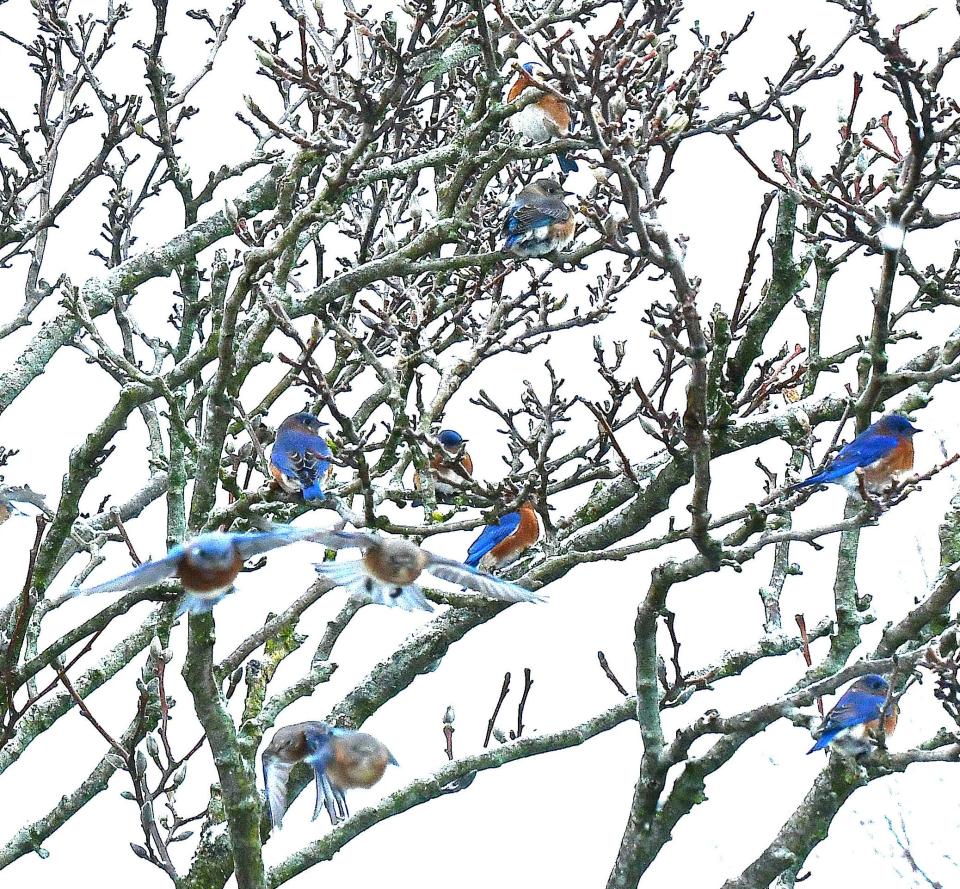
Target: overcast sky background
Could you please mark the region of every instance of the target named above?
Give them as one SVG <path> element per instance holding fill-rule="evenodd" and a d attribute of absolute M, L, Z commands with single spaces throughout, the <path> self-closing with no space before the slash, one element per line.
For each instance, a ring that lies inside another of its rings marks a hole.
<path fill-rule="evenodd" d="M 641 754 L 639 727 L 631 722 L 570 750 L 521 761 L 481 775 L 467 791 L 436 800 L 375 827 L 288 885 L 415 884 L 421 889 L 533 886 L 596 887 L 604 884 L 623 832 Z M 583 565 L 551 587 L 547 604 L 514 606 L 452 647 L 437 670 L 418 679 L 363 726 L 386 743 L 400 763 L 371 791 L 350 791 L 353 812 L 443 764 L 442 716 L 448 704 L 457 708 L 455 748 L 458 755 L 478 752 L 505 670 L 514 673 L 514 688 L 501 713 L 503 729 L 514 721 L 524 667 L 532 668 L 535 683 L 525 715 L 530 734 L 571 726 L 617 703 L 618 694 L 596 665 L 600 648 L 627 686 L 633 681 L 633 614 L 662 552 L 620 563 Z M 806 755 L 810 735 L 782 721 L 752 741 L 707 784 L 708 801 L 683 820 L 640 887 L 717 886 L 754 860 L 797 805 L 825 760 Z M 831 889 L 854 877 L 869 885 L 902 889 L 932 885 L 912 872 L 896 842 L 902 840 L 925 871 L 944 886 L 960 885 L 960 866 L 950 857 L 960 825 L 955 768 L 916 765 L 906 773 L 859 790 L 812 857 L 806 889 Z M 675 232 L 689 234 L 688 271 L 703 278 L 699 307 L 733 307 L 764 188 L 724 139 L 701 137 L 681 150 L 661 218 Z M 75 352 L 61 356 L 0 419 L 0 443 L 23 451 L 8 467 L 7 482 L 28 482 L 55 503 L 69 451 L 116 400 L 116 387 Z M 666 290 L 645 281 L 621 299 L 617 313 L 602 326 L 558 336 L 546 351 L 492 363 L 453 401 L 446 423 L 470 438 L 479 479 L 498 479 L 504 448 L 489 418 L 467 400 L 482 385 L 516 401 L 523 377 L 542 385 L 547 356 L 578 391 L 602 397 L 591 366 L 590 338 L 629 339 L 628 364 L 641 374 L 652 366 L 640 309 Z M 108 789 L 44 844 L 50 858 L 24 857 L 0 877 L 0 886 L 69 884 L 99 873 L 109 885 L 167 886 L 167 876 L 134 856 L 127 843 L 141 841 L 136 806 L 120 798 L 129 781 L 118 772 Z M 863 632 L 868 650 L 888 620 L 901 616 L 937 572 L 937 526 L 959 479 L 947 471 L 861 536 L 860 593 L 872 593 L 878 621 Z M 689 0 L 686 21 L 713 35 L 737 28 L 752 8 L 758 14 L 712 94 L 711 111 L 720 112 L 734 88 L 760 95 L 764 74 L 777 78 L 791 57 L 786 35 L 803 27 L 818 57 L 844 32 L 847 15 L 826 2 L 790 3 Z M 253 3 L 244 10 L 214 72 L 191 98 L 203 113 L 185 129 L 184 150 L 198 182 L 210 168 L 245 157 L 252 140 L 232 115 L 247 91 L 268 107 L 267 82 L 252 76 L 255 50 L 243 34 L 265 34 L 273 4 Z M 728 570 L 685 584 L 671 595 L 686 671 L 708 666 L 728 650 L 755 646 L 763 628 L 758 590 L 769 578 L 772 548 L 738 574 Z M 0 841 L 47 812 L 79 784 L 105 752 L 102 737 L 74 710 L 0 778 Z M 334 651 L 334 679 L 284 713 L 280 724 L 319 718 L 429 616 L 369 606 L 355 618 Z M 218 655 L 226 652 L 273 611 L 284 609 L 313 580 L 312 553 L 305 545 L 271 553 L 267 569 L 242 576 L 240 591 L 217 607 Z M 878 62 L 872 51 L 854 42 L 843 53 L 844 74 L 801 93 L 813 138 L 805 159 L 819 173 L 835 154 L 838 103 L 847 109 L 854 69 L 867 74 L 857 122 L 892 107 L 871 75 Z M 668 735 L 711 706 L 726 715 L 777 696 L 803 675 L 804 663 L 799 653 L 762 664 L 664 716 Z M 881 258 L 859 259 L 837 275 L 825 324 L 824 351 L 849 343 L 851 330 L 869 330 L 870 288 L 879 282 Z M 48 251 L 48 281 L 64 270 L 77 285 L 103 268 L 89 252 L 106 185 L 101 185 L 64 216 Z M 828 539 L 822 552 L 795 546 L 792 556 L 804 575 L 788 579 L 782 603 L 785 630 L 800 611 L 811 626 L 830 613 L 837 539 Z M 786 445 L 720 460 L 714 469 L 713 514 L 762 496 L 763 475 L 751 464 L 758 454 L 779 471 L 790 453 Z M 944 383 L 931 407 L 918 416 L 917 465 L 921 470 L 959 449 L 957 388 Z M 120 499 L 146 477 L 144 432 L 136 417 L 84 502 L 92 507 L 107 491 Z M 106 79 L 117 93 L 138 88 L 144 71 L 138 52 L 122 48 L 152 34 L 149 3 L 117 31 L 118 59 Z M 916 744 L 946 722 L 928 682 L 907 694 L 893 750 Z M 324 817 L 311 824 L 312 793 L 299 798 L 264 852 L 268 867 L 330 828 Z M 90 707 L 111 731 L 120 732 L 130 717 L 141 659 L 89 698 Z M 164 61 L 179 76 L 196 70 L 203 56 L 204 27 L 182 17 L 179 3 L 174 8 Z M 297 629 L 311 639 L 280 667 L 275 687 L 283 687 L 307 667 L 317 638 L 346 597 L 335 590 L 308 612 Z M 183 621 L 172 637 L 179 656 L 168 672 L 170 693 L 179 700 L 172 725 L 176 751 L 187 750 L 200 734 L 180 675 L 187 631 Z M 17 51 L 6 45 L 0 53 L 0 98 L 25 121 L 36 94 Z M 24 576 L 34 525 L 12 521 L 0 527 L 0 545 L 10 598 Z M 904 42 L 915 56 L 933 58 L 937 46 L 953 41 L 960 21 L 951 4 L 946 2 Z M 215 772 L 206 749 L 193 759 L 178 801 L 181 814 L 200 810 Z M 171 191 L 143 214 L 140 249 L 177 232 L 180 218 Z M 175 279 L 151 281 L 134 304 L 143 323 L 162 324 L 169 313 Z M 129 528 L 142 556 L 163 554 L 164 508 L 161 500 Z M 786 126 L 768 123 L 751 129 L 740 141 L 763 166 L 788 137 Z M 841 517 L 844 494 L 834 490 L 817 494 L 797 515 L 798 526 L 809 526 Z M 100 599 L 71 602 L 51 616 L 45 639 L 72 627 L 106 604 Z M 948 256 L 954 231 L 907 239 L 917 266 Z M 0 5 L 0 29 L 29 40 L 33 22 L 25 3 Z M 0 319 L 19 307 L 22 270 L 0 271 Z M 143 620 L 152 604 L 142 602 L 103 634 L 101 653 Z M 932 4 L 876 2 L 884 31 Z M 796 309 L 772 332 L 767 344 L 807 339 Z M 80 129 L 64 160 L 87 158 L 99 135 L 96 125 Z M 105 580 L 130 567 L 124 548 L 116 545 L 93 578 Z M 448 534 L 430 541 L 437 551 L 462 558 L 472 534 Z M 6 366 L 36 329 L 36 325 L 0 343 L 0 366 Z M 276 367 L 253 374 L 252 399 L 275 381 Z M 654 452 L 653 443 L 639 435 L 627 441 L 637 461 Z M 938 309 L 936 327 L 924 317 L 921 333 L 938 332 L 958 314 Z M 295 394 L 273 409 L 271 423 L 303 405 Z M 895 365 L 924 346 L 909 340 L 892 349 Z M 593 180 L 583 163 L 571 186 L 585 194 Z M 673 506 L 678 522 L 686 519 L 684 491 Z M 334 516 L 321 512 L 300 523 L 328 524 Z M 824 374 L 823 390 L 839 388 L 840 378 Z M 177 863 L 185 867 L 192 843 L 183 843 Z M 72 574 L 62 573 L 52 592 L 66 588 Z M 38 311 L 38 321 L 55 313 L 51 303 Z M 569 286 L 574 295 L 584 278 L 573 274 Z M 755 287 L 769 269 L 763 255 Z"/>

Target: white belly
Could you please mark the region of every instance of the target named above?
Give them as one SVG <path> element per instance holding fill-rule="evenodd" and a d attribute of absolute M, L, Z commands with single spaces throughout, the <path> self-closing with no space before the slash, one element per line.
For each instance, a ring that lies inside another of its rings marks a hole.
<path fill-rule="evenodd" d="M 540 143 L 548 141 L 558 135 L 556 125 L 544 113 L 540 108 L 533 104 L 527 106 L 516 114 L 510 117 L 511 127 L 525 138 L 534 143 Z"/>

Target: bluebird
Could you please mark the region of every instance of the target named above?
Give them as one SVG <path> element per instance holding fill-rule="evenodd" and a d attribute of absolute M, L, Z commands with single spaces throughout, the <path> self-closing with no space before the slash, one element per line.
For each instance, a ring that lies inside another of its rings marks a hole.
<path fill-rule="evenodd" d="M 331 452 L 327 443 L 318 433 L 325 424 L 310 412 L 300 412 L 287 417 L 280 425 L 271 451 L 270 462 L 270 473 L 283 490 L 289 493 L 302 492 L 306 501 L 323 498 L 322 484 L 329 468 Z"/>
<path fill-rule="evenodd" d="M 299 529 L 277 524 L 266 531 L 246 532 L 208 532 L 173 547 L 163 559 L 145 562 L 130 572 L 112 580 L 89 588 L 72 587 L 69 591 L 72 596 L 141 589 L 156 585 L 167 578 L 175 576 L 181 580 L 185 595 L 178 612 L 207 612 L 233 590 L 233 584 L 245 561 L 275 548 L 301 540 L 313 539 L 316 529 Z"/>
<path fill-rule="evenodd" d="M 906 417 L 896 414 L 890 414 L 882 417 L 840 450 L 836 457 L 821 472 L 792 486 L 789 490 L 827 483 L 836 483 L 855 493 L 859 491 L 859 478 L 861 474 L 868 489 L 878 490 L 902 473 L 912 469 L 914 462 L 913 434 L 922 430 L 914 427 Z"/>
<path fill-rule="evenodd" d="M 536 594 L 513 583 L 495 578 L 469 565 L 431 553 L 402 538 L 385 538 L 368 532 L 328 531 L 314 534 L 313 539 L 332 549 L 358 548 L 363 551 L 362 559 L 345 562 L 325 562 L 316 564 L 317 571 L 361 600 L 397 607 L 410 611 L 418 609 L 432 611 L 433 607 L 415 581 L 424 571 L 446 581 L 477 591 L 487 597 L 509 602 L 542 600 Z"/>
<path fill-rule="evenodd" d="M 455 494 L 472 475 L 474 465 L 472 459 L 466 450 L 467 441 L 456 431 L 445 429 L 438 432 L 437 439 L 441 447 L 434 449 L 430 459 L 429 466 L 434 478 L 434 487 L 437 494 Z M 419 472 L 414 473 L 414 489 L 421 491 L 421 481 Z"/>
<path fill-rule="evenodd" d="M 511 127 L 532 143 L 541 143 L 567 136 L 570 130 L 571 116 L 567 103 L 552 93 L 545 93 L 541 98 L 525 107 L 510 117 Z M 507 102 L 512 103 L 529 88 L 537 89 L 531 76 L 535 73 L 535 69 L 544 67 L 535 62 L 528 62 L 523 65 L 507 96 Z M 561 170 L 565 175 L 578 170 L 577 162 L 570 160 L 562 150 L 556 154 Z"/>
<path fill-rule="evenodd" d="M 540 179 L 522 189 L 517 195 L 508 210 L 502 231 L 505 238 L 504 249 L 522 257 L 540 257 L 561 249 L 573 239 L 575 224 L 575 213 L 563 200 L 568 193 L 553 179 Z"/>
<path fill-rule="evenodd" d="M 381 779 L 388 765 L 399 764 L 384 744 L 369 734 L 332 726 L 316 720 L 283 727 L 277 730 L 261 756 L 267 801 L 273 826 L 279 830 L 287 805 L 287 787 L 290 773 L 295 765 L 303 763 L 313 768 L 317 794 L 313 819 L 318 818 L 322 803 L 334 825 L 350 816 L 345 797 L 346 789 L 372 787 Z"/>
<path fill-rule="evenodd" d="M 816 732 L 817 742 L 807 753 L 811 753 L 831 745 L 851 755 L 857 755 L 872 749 L 868 739 L 879 729 L 881 712 L 889 690 L 889 684 L 881 675 L 868 674 L 852 683 L 829 712 Z M 895 703 L 886 709 L 883 720 L 885 734 L 892 734 L 895 729 L 900 709 Z"/>
<path fill-rule="evenodd" d="M 470 566 L 488 572 L 504 567 L 516 559 L 538 540 L 540 532 L 539 523 L 532 502 L 528 501 L 521 505 L 519 511 L 506 513 L 494 523 L 486 526 L 470 547 L 465 563 Z"/>

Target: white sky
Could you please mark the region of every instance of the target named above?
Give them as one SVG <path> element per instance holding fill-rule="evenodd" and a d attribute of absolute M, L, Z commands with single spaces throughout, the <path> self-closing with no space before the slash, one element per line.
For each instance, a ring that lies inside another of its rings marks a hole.
<path fill-rule="evenodd" d="M 641 753 L 638 727 L 631 722 L 582 746 L 482 773 L 469 790 L 422 806 L 367 831 L 328 862 L 292 881 L 291 886 L 397 883 L 427 889 L 538 885 L 593 888 L 604 884 L 622 835 Z M 629 687 L 633 670 L 633 616 L 658 557 L 642 556 L 625 563 L 583 565 L 551 588 L 547 605 L 514 607 L 451 648 L 438 670 L 420 678 L 363 726 L 386 743 L 400 762 L 375 789 L 349 793 L 354 811 L 444 763 L 441 718 L 448 704 L 456 706 L 457 753 L 477 752 L 505 670 L 515 677 L 500 723 L 509 728 L 526 665 L 536 679 L 525 716 L 531 734 L 571 726 L 620 699 L 596 665 L 598 648 Z M 802 798 L 824 760 L 804 755 L 811 738 L 788 724 L 778 724 L 745 746 L 732 764 L 707 781 L 708 801 L 682 822 L 640 887 L 719 886 L 753 860 Z M 960 868 L 948 856 L 957 836 L 956 779 L 944 766 L 922 766 L 858 792 L 811 859 L 805 889 L 831 889 L 854 877 L 883 889 L 931 885 L 912 874 L 884 820 L 888 817 L 908 836 L 913 857 L 942 886 L 960 885 Z M 724 140 L 703 138 L 684 145 L 662 214 L 665 224 L 690 236 L 688 271 L 703 278 L 700 303 L 704 315 L 715 302 L 732 308 L 764 188 Z M 27 481 L 55 501 L 68 454 L 86 428 L 115 402 L 115 387 L 73 353 L 61 355 L 0 420 L 0 443 L 23 450 L 6 473 L 9 482 Z M 128 779 L 118 773 L 107 790 L 44 844 L 50 858 L 24 857 L 0 877 L 0 886 L 55 885 L 95 874 L 108 885 L 167 886 L 167 876 L 134 856 L 126 844 L 141 841 L 135 805 L 120 798 Z M 872 593 L 878 621 L 863 632 L 868 644 L 920 594 L 937 567 L 937 527 L 957 479 L 945 473 L 861 537 L 860 593 Z M 690 0 L 686 22 L 698 19 L 705 34 L 738 27 L 752 7 L 758 14 L 712 94 L 711 111 L 720 111 L 734 87 L 759 96 L 763 74 L 778 75 L 790 53 L 785 34 L 803 27 L 818 56 L 845 27 L 845 14 L 824 2 L 791 3 Z M 671 596 L 686 670 L 709 665 L 727 650 L 753 646 L 763 631 L 757 588 L 768 580 L 772 550 L 735 574 L 727 570 L 685 585 Z M 74 710 L 0 778 L 0 841 L 47 812 L 82 780 L 105 752 L 103 740 Z M 232 116 L 241 90 L 262 96 L 266 85 L 249 76 L 254 50 L 242 33 L 262 33 L 272 5 L 250 4 L 212 75 L 192 98 L 204 113 L 185 129 L 185 151 L 199 183 L 209 169 L 243 156 L 250 141 Z M 283 714 L 282 723 L 321 718 L 367 671 L 430 618 L 371 606 L 355 618 L 335 650 L 336 676 Z M 267 570 L 243 576 L 240 592 L 217 607 L 218 654 L 223 655 L 270 612 L 283 609 L 314 577 L 309 561 L 296 547 L 271 555 Z M 725 715 L 775 696 L 794 683 L 805 669 L 799 653 L 769 662 L 664 716 L 668 733 L 713 707 Z M 823 170 L 837 144 L 836 108 L 849 102 L 851 70 L 873 71 L 871 52 L 855 43 L 843 54 L 844 75 L 812 86 L 801 95 L 813 139 L 804 153 L 814 170 Z M 65 270 L 76 284 L 101 270 L 89 252 L 104 185 L 66 215 L 50 241 L 48 279 Z M 811 627 L 830 611 L 836 539 L 823 550 L 793 549 L 804 575 L 788 579 L 782 605 L 786 630 L 801 610 Z M 852 322 L 864 330 L 881 260 L 875 257 L 839 273 L 827 317 L 824 350 L 848 343 Z M 957 391 L 945 386 L 919 420 L 917 465 L 923 468 L 960 448 L 955 426 Z M 501 470 L 499 439 L 464 391 L 452 404 L 447 423 L 471 438 L 479 478 L 495 479 Z M 117 499 L 144 475 L 141 425 L 135 419 L 119 439 L 123 446 L 92 486 L 87 503 L 112 490 Z M 712 503 L 715 514 L 762 494 L 753 452 L 718 461 Z M 609 339 L 630 337 L 630 363 L 649 368 L 649 339 L 638 318 L 657 286 L 641 283 L 599 332 Z M 591 373 L 590 329 L 560 336 L 543 352 L 580 391 L 601 393 Z M 945 720 L 928 683 L 909 692 L 892 750 L 905 748 L 932 734 Z M 109 730 L 119 733 L 130 718 L 140 660 L 88 699 Z M 295 803 L 281 832 L 264 849 L 268 868 L 329 828 L 324 818 L 311 824 L 309 793 Z M 311 639 L 281 666 L 275 687 L 283 687 L 305 669 L 318 637 L 345 599 L 338 590 L 309 612 L 297 629 Z M 470 392 L 484 384 L 515 400 L 521 377 L 544 383 L 540 358 L 509 359 L 483 370 Z M 30 522 L 8 522 L 0 530 L 9 597 L 22 581 L 33 530 Z M 936 15 L 910 32 L 907 46 L 926 59 L 955 38 L 958 17 L 943 1 Z M 196 69 L 202 25 L 180 22 L 178 3 L 165 61 L 179 75 Z M 35 97 L 33 80 L 12 79 L 22 60 L 6 47 L 0 54 L 2 100 L 26 116 Z M 172 727 L 177 750 L 190 748 L 199 732 L 176 660 L 168 674 L 178 704 Z M 201 807 L 214 772 L 206 750 L 194 759 L 178 800 L 182 814 Z M 142 244 L 161 241 L 180 226 L 175 202 L 168 195 L 144 215 Z M 130 528 L 142 555 L 163 552 L 163 505 L 158 503 Z M 762 165 L 785 138 L 786 127 L 769 124 L 752 129 L 741 141 Z M 136 303 L 145 318 L 164 321 L 175 282 L 153 281 Z M 840 517 L 843 493 L 820 492 L 796 519 L 803 526 Z M 907 239 L 918 266 L 948 254 L 949 232 Z M 105 603 L 80 600 L 56 611 L 44 638 L 69 628 Z M 132 50 L 108 75 L 118 92 L 141 83 L 142 62 Z M 23 4 L 0 5 L 0 29 L 29 37 L 30 19 Z M 889 109 L 889 99 L 868 73 L 858 120 Z M 5 270 L 1 322 L 19 306 L 23 271 Z M 931 4 L 877 2 L 884 30 Z M 117 34 L 118 47 L 149 36 L 147 3 Z M 144 602 L 103 636 L 101 652 L 142 620 L 150 606 Z M 451 533 L 432 542 L 443 553 L 461 557 L 472 535 Z M 100 134 L 92 124 L 64 156 L 82 162 Z M 125 553 L 117 546 L 95 577 L 103 580 L 128 568 Z M 796 312 L 767 341 L 806 339 Z M 37 325 L 0 344 L 0 367 L 6 366 Z M 948 311 L 922 320 L 924 332 L 942 333 L 957 315 Z M 768 464 L 780 469 L 789 451 L 775 443 L 761 451 Z M 921 349 L 909 341 L 893 350 L 895 362 Z M 176 862 L 185 870 L 192 843 L 183 843 Z M 590 186 L 585 170 L 570 181 L 582 191 Z M 636 438 L 636 458 L 647 456 L 651 444 Z M 174 631 L 174 645 L 183 652 L 186 629 Z M 673 505 L 679 522 L 687 516 L 680 496 Z M 36 313 L 39 322 L 57 309 L 51 302 Z M 274 379 L 261 369 L 255 378 L 265 386 Z"/>

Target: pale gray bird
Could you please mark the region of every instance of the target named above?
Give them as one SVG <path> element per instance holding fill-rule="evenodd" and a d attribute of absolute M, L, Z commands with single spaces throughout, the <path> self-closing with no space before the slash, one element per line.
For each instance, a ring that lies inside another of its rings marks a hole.
<path fill-rule="evenodd" d="M 345 562 L 325 562 L 316 564 L 317 571 L 358 598 L 363 600 L 409 610 L 434 610 L 416 581 L 423 572 L 480 593 L 489 598 L 510 602 L 543 601 L 536 593 L 511 582 L 494 577 L 461 562 L 434 554 L 402 538 L 384 538 L 376 534 L 362 531 L 328 531 L 316 533 L 314 539 L 331 549 L 358 548 L 363 551 L 362 559 Z"/>

